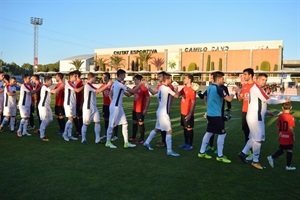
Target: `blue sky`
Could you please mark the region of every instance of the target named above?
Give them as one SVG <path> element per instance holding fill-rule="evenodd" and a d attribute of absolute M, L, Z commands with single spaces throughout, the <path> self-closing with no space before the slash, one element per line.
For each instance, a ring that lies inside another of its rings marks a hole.
<path fill-rule="evenodd" d="M 44 19 L 43 25 L 39 27 L 39 64 L 53 63 L 65 58 L 83 54 L 94 54 L 94 49 L 103 48 L 137 46 L 221 42 L 255 41 L 266 40 L 284 40 L 284 60 L 300 60 L 300 0 L 252 0 L 213 1 L 189 0 L 104 0 L 82 0 L 78 1 L 62 0 L 0 0 L 0 51 L 5 62 L 15 62 L 20 65 L 24 63 L 33 63 L 33 27 L 30 23 L 30 17 L 39 17 Z"/>

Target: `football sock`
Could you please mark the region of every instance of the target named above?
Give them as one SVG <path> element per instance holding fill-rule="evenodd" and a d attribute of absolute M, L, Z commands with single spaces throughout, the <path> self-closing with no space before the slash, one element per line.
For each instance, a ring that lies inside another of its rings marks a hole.
<path fill-rule="evenodd" d="M 94 129 L 95 133 L 95 141 L 100 141 L 100 129 L 101 131 L 100 121 L 99 123 L 95 123 Z"/>
<path fill-rule="evenodd" d="M 202 143 L 200 149 L 200 153 L 205 153 L 206 146 L 208 145 L 209 141 L 213 134 L 214 133 L 206 132 L 202 140 Z"/>
<path fill-rule="evenodd" d="M 259 162 L 259 158 L 261 146 L 261 143 L 259 142 L 254 141 L 253 144 L 253 149 L 252 147 L 253 151 L 253 162 Z"/>
<path fill-rule="evenodd" d="M 188 130 L 184 128 L 183 131 L 184 129 L 184 143 L 187 144 L 188 144 L 188 139 L 187 132 Z"/>
<path fill-rule="evenodd" d="M 277 158 L 285 152 L 280 148 L 279 150 L 272 155 L 272 158 L 275 159 Z"/>
<path fill-rule="evenodd" d="M 39 123 L 40 126 L 42 122 L 39 115 L 39 112 L 38 105 L 36 111 L 37 111 L 37 115 Z M 50 123 L 50 122 L 49 121 L 49 123 Z"/>
<path fill-rule="evenodd" d="M 104 120 L 105 124 L 104 122 L 105 129 L 105 133 L 106 133 L 108 128 L 109 122 L 108 120 Z"/>
<path fill-rule="evenodd" d="M 209 141 L 209 146 L 212 147 L 214 146 L 214 135 L 212 135 Z"/>
<path fill-rule="evenodd" d="M 152 130 L 149 135 L 145 142 L 147 144 L 149 144 L 155 136 L 156 135 L 156 131 L 154 130 Z"/>
<path fill-rule="evenodd" d="M 23 133 L 21 134 L 26 134 L 27 130 L 28 123 L 28 119 L 26 119 L 25 121 L 24 119 L 23 128 Z"/>
<path fill-rule="evenodd" d="M 9 119 L 5 117 L 2 122 L 1 124 L 2 128 L 9 120 Z"/>
<path fill-rule="evenodd" d="M 118 137 L 118 127 L 120 126 L 116 125 L 118 126 L 114 127 L 113 131 L 113 135 L 117 137 Z"/>
<path fill-rule="evenodd" d="M 128 124 L 126 123 L 127 124 L 122 124 L 122 132 L 124 140 L 124 143 L 128 143 Z"/>
<path fill-rule="evenodd" d="M 170 134 L 166 134 L 166 140 L 167 152 L 172 152 L 172 135 Z"/>
<path fill-rule="evenodd" d="M 75 127 L 76 129 L 76 134 L 79 134 L 79 128 L 80 130 L 79 121 L 78 117 L 74 117 L 76 118 L 73 118 Z"/>
<path fill-rule="evenodd" d="M 132 130 L 132 138 L 136 138 L 137 131 L 138 127 L 139 126 L 135 123 L 134 125 L 133 123 Z"/>
<path fill-rule="evenodd" d="M 292 156 L 293 153 L 288 151 L 287 150 L 286 159 L 286 166 L 291 166 Z"/>
<path fill-rule="evenodd" d="M 34 125 L 34 118 L 32 113 L 30 113 L 29 122 L 30 126 L 33 127 Z"/>
<path fill-rule="evenodd" d="M 81 117 L 79 117 L 78 121 L 79 127 L 78 132 L 80 136 L 81 134 L 81 129 L 83 125 L 83 118 Z"/>
<path fill-rule="evenodd" d="M 66 123 L 65 120 L 65 118 L 58 118 L 59 125 L 61 132 L 64 132 Z"/>
<path fill-rule="evenodd" d="M 145 131 L 145 127 L 144 123 L 140 125 L 139 124 L 140 138 L 140 139 L 144 140 Z"/>
<path fill-rule="evenodd" d="M 18 132 L 21 132 L 23 127 L 23 125 L 25 121 L 26 120 L 22 118 L 20 121 L 19 128 L 18 127 Z"/>
<path fill-rule="evenodd" d="M 217 142 L 218 157 L 222 157 L 223 155 L 224 141 L 225 141 L 226 133 L 224 134 L 218 135 Z"/>
<path fill-rule="evenodd" d="M 70 135 L 69 134 L 69 130 L 70 128 L 72 132 L 71 126 L 72 127 L 73 126 L 73 122 L 69 120 L 66 122 L 64 133 L 65 134 L 68 136 L 72 136 Z"/>
<path fill-rule="evenodd" d="M 44 136 L 45 138 L 45 133 L 46 123 L 48 123 L 44 120 L 43 120 L 40 126 L 40 130 L 39 128 L 40 134 L 40 135 L 41 140 Z"/>
<path fill-rule="evenodd" d="M 192 146 L 193 144 L 194 133 L 193 129 L 189 130 L 185 130 L 187 131 L 188 143 L 186 143 Z"/>
<path fill-rule="evenodd" d="M 10 130 L 14 130 L 15 124 L 15 117 L 11 117 L 10 120 Z"/>
<path fill-rule="evenodd" d="M 3 113 L 1 113 L 0 116 L 0 123 L 1 125 L 4 118 Z"/>
<path fill-rule="evenodd" d="M 82 128 L 81 129 L 82 138 L 82 142 L 86 140 L 86 137 L 87 125 L 83 124 Z"/>
<path fill-rule="evenodd" d="M 245 155 L 248 155 L 251 148 L 252 148 L 253 144 L 254 141 L 250 138 L 247 142 L 242 151 Z"/>
<path fill-rule="evenodd" d="M 166 131 L 161 131 L 162 142 L 165 144 L 166 144 Z"/>

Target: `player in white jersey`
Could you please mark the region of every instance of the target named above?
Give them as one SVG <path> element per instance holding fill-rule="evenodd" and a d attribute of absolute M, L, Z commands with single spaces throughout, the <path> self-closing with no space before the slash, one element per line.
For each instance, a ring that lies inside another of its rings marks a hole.
<path fill-rule="evenodd" d="M 85 86 L 79 87 L 81 88 L 76 88 L 74 83 L 76 80 L 76 76 L 74 72 L 70 72 L 69 75 L 69 80 L 65 82 L 65 93 L 64 104 L 65 114 L 68 119 L 68 120 L 66 123 L 64 132 L 62 135 L 65 141 L 74 140 L 78 140 L 78 139 L 72 136 L 72 133 L 73 121 L 76 116 L 76 96 L 75 92 L 80 92 L 83 88 Z"/>
<path fill-rule="evenodd" d="M 247 163 L 246 157 L 251 147 L 253 151 L 253 159 L 252 166 L 258 169 L 264 169 L 259 162 L 260 151 L 262 143 L 265 139 L 265 129 L 264 118 L 267 111 L 267 104 L 280 104 L 289 101 L 289 99 L 273 99 L 269 98 L 263 89 L 262 89 L 265 85 L 267 81 L 267 74 L 264 73 L 260 74 L 259 73 L 255 83 L 251 88 L 249 94 L 249 101 L 247 114 L 246 118 L 250 131 L 249 139 L 246 144 L 243 150 L 237 155 L 243 162 Z"/>
<path fill-rule="evenodd" d="M 4 75 L 2 71 L 0 71 L 0 123 L 2 123 L 3 117 L 3 112 L 4 96 L 4 83 L 3 78 L 4 80 Z"/>
<path fill-rule="evenodd" d="M 16 88 L 15 86 L 17 82 L 15 78 L 13 77 L 12 76 L 9 80 L 9 84 L 6 85 L 4 89 L 4 105 L 3 114 L 5 117 L 3 120 L 1 125 L 0 126 L 0 132 L 4 131 L 3 130 L 4 125 L 10 120 L 10 131 L 13 132 L 14 132 L 15 122 L 16 113 L 17 109 L 16 96 Z"/>
<path fill-rule="evenodd" d="M 94 128 L 95 134 L 95 143 L 99 143 L 100 141 L 100 132 L 101 128 L 100 123 L 100 115 L 97 106 L 96 98 L 96 94 L 100 93 L 101 92 L 111 85 L 111 81 L 103 87 L 97 89 L 92 85 L 95 81 L 95 74 L 91 72 L 88 75 L 88 80 L 84 87 L 84 98 L 82 111 L 83 113 L 83 125 L 81 129 L 82 137 L 82 143 L 85 144 L 87 143 L 86 136 L 87 127 L 91 122 L 92 120 L 95 124 Z"/>
<path fill-rule="evenodd" d="M 167 73 L 164 73 L 163 77 L 164 75 L 162 86 L 158 89 L 158 93 L 157 95 L 159 106 L 156 113 L 156 118 L 157 116 L 155 128 L 152 130 L 143 145 L 149 150 L 153 150 L 153 149 L 150 145 L 150 143 L 155 136 L 156 134 L 159 130 L 164 131 L 167 133 L 166 137 L 167 155 L 174 156 L 179 156 L 179 154 L 173 151 L 172 148 L 172 131 L 170 119 L 169 114 L 169 109 L 171 98 L 172 97 L 178 98 L 179 97 L 177 89 L 179 88 L 175 87 L 175 92 L 170 89 L 171 88 L 167 86 L 171 84 L 171 75 Z"/>
<path fill-rule="evenodd" d="M 23 76 L 23 84 L 21 85 L 20 92 L 20 98 L 18 104 L 20 112 L 21 120 L 19 126 L 19 128 L 17 132 L 17 136 L 20 137 L 25 136 L 23 135 L 30 136 L 32 135 L 27 132 L 28 120 L 30 116 L 31 109 L 32 97 L 31 95 L 36 92 L 30 87 L 30 76 L 26 74 L 24 75 Z"/>
<path fill-rule="evenodd" d="M 119 126 L 117 125 L 122 125 L 122 132 L 124 140 L 124 148 L 133 147 L 137 146 L 128 142 L 128 125 L 124 110 L 122 106 L 124 92 L 128 92 L 132 94 L 139 90 L 140 86 L 145 84 L 144 80 L 138 84 L 134 89 L 129 88 L 121 82 L 125 80 L 126 72 L 120 68 L 117 72 L 117 79 L 113 84 L 110 93 L 111 98 L 112 96 L 112 100 L 109 108 L 110 110 L 109 122 L 109 126 L 107 130 L 107 138 L 105 146 L 111 148 L 117 148 L 116 146 L 111 143 L 111 139 L 114 127 Z"/>

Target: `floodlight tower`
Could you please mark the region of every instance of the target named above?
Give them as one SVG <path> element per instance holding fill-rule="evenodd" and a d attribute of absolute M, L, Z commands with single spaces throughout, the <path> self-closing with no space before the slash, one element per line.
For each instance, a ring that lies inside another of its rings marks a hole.
<path fill-rule="evenodd" d="M 43 24 L 43 18 L 41 18 L 31 17 L 30 23 L 33 24 L 34 28 L 34 66 L 35 72 L 37 72 L 38 64 L 38 26 Z"/>

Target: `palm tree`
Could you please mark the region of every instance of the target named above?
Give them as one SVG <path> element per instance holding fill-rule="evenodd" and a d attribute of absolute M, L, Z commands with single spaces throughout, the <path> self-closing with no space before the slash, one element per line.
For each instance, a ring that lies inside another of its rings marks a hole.
<path fill-rule="evenodd" d="M 152 53 L 144 51 L 140 51 L 139 54 L 138 58 L 140 61 L 140 67 L 141 65 L 140 69 L 143 70 L 148 70 L 148 62 L 151 58 L 152 60 Z"/>
<path fill-rule="evenodd" d="M 95 60 L 96 65 L 100 66 L 99 67 L 98 70 L 95 71 L 101 70 L 99 71 L 105 71 L 105 68 L 108 64 L 108 60 L 110 59 L 103 58 L 99 58 L 96 62 Z"/>
<path fill-rule="evenodd" d="M 78 70 L 79 70 L 81 66 L 81 65 L 85 62 L 78 59 L 74 59 L 76 60 L 71 60 L 73 61 L 69 63 L 73 65 L 74 65 L 77 71 Z"/>
<path fill-rule="evenodd" d="M 158 71 L 162 68 L 161 67 L 165 62 L 166 61 L 162 58 L 158 58 L 154 57 L 150 62 L 152 64 L 157 68 L 157 72 Z"/>
<path fill-rule="evenodd" d="M 123 66 L 124 68 L 124 63 L 121 63 L 126 60 L 123 58 L 124 57 L 114 55 L 110 57 L 111 63 L 111 67 L 112 67 L 116 70 L 120 68 L 120 66 Z"/>

